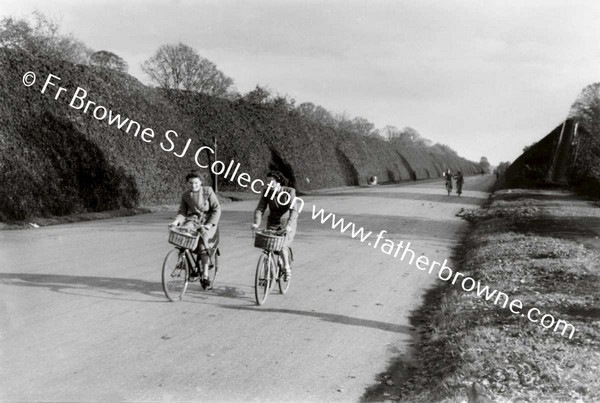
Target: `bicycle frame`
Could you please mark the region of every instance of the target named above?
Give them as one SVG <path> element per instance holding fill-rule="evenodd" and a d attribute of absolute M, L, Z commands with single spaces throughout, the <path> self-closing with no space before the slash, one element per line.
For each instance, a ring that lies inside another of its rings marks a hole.
<path fill-rule="evenodd" d="M 182 253 L 183 253 L 190 268 L 190 269 L 196 267 L 194 268 L 198 269 L 198 265 L 196 260 L 194 258 L 190 249 L 177 247 L 176 249 L 177 249 Z"/>
<path fill-rule="evenodd" d="M 271 260 L 274 264 L 275 268 L 275 272 L 273 274 L 274 278 L 270 279 L 271 283 L 270 288 L 271 290 L 273 288 L 275 284 L 275 280 L 279 279 L 280 273 L 280 259 L 279 261 L 280 254 L 279 252 L 263 250 L 263 253 L 267 255 L 267 258 Z"/>

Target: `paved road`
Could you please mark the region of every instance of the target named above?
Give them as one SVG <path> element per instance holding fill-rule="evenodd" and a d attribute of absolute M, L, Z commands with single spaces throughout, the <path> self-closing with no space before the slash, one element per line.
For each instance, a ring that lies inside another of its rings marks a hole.
<path fill-rule="evenodd" d="M 167 303 L 160 286 L 160 270 L 163 257 L 170 248 L 166 240 L 166 226 L 175 213 L 168 212 L 27 230 L 0 232 L 0 401 L 173 401 L 220 400 L 233 401 L 356 401 L 393 357 L 406 350 L 412 336 L 408 316 L 420 303 L 424 291 L 436 278 L 310 218 L 312 203 L 375 233 L 386 229 L 388 239 L 410 241 L 415 252 L 440 261 L 448 257 L 467 224 L 454 216 L 460 208 L 477 206 L 486 199 L 492 176 L 467 178 L 463 197 L 443 195 L 443 181 L 332 191 L 304 198 L 306 210 L 301 214 L 294 250 L 296 257 L 291 288 L 287 295 L 272 294 L 264 307 L 254 306 L 253 279 L 258 250 L 253 248 L 249 228 L 255 201 L 225 204 L 221 222 L 222 256 L 217 286 L 212 292 L 201 291 L 195 282 L 182 302 Z"/>

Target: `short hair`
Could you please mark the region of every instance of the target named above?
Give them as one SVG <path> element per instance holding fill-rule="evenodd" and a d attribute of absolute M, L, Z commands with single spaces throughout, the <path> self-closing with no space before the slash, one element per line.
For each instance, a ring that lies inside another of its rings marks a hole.
<path fill-rule="evenodd" d="M 201 180 L 202 181 L 204 181 L 206 176 L 204 173 L 200 173 L 194 169 L 187 174 L 185 178 L 186 182 L 190 180 L 190 179 L 197 178 Z"/>
<path fill-rule="evenodd" d="M 288 179 L 279 171 L 270 171 L 267 175 L 267 177 L 269 177 L 273 178 L 283 186 L 287 186 L 288 184 Z"/>

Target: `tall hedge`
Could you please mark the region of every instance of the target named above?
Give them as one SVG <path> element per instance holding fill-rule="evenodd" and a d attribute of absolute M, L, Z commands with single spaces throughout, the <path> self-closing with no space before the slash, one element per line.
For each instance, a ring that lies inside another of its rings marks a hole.
<path fill-rule="evenodd" d="M 281 103 L 255 104 L 244 100 L 230 101 L 184 91 L 165 91 L 145 86 L 129 75 L 98 67 L 75 65 L 63 61 L 37 58 L 17 51 L 0 49 L 0 164 L 0 220 L 22 219 L 28 216 L 105 210 L 142 204 L 171 203 L 177 201 L 185 172 L 195 167 L 194 154 L 202 145 L 213 146 L 213 138 L 218 142 L 217 158 L 226 162 L 232 159 L 241 164 L 240 172 L 246 172 L 253 178 L 262 177 L 269 169 L 280 169 L 294 179 L 299 190 L 348 185 L 365 184 L 370 176 L 376 175 L 383 181 L 408 180 L 413 169 L 419 178 L 437 178 L 445 167 L 471 174 L 479 171 L 477 165 L 454 154 L 371 138 L 340 131 L 311 122 Z M 78 86 L 88 92 L 87 100 L 139 123 L 142 129 L 151 128 L 156 135 L 148 143 L 133 135 L 133 127 L 129 133 L 92 116 L 92 105 L 87 113 L 68 105 Z M 170 129 L 178 133 L 173 152 L 165 152 L 160 145 L 169 148 L 163 134 Z M 23 75 L 29 71 L 36 73 L 37 81 L 30 88 L 23 84 Z M 220 189 L 246 190 L 226 180 L 220 180 Z M 50 73 L 58 77 L 45 93 L 40 92 Z M 192 141 L 187 154 L 181 158 L 177 157 L 188 139 Z M 200 163 L 212 162 L 213 155 L 203 151 Z M 55 99 L 59 86 L 68 89 Z"/>

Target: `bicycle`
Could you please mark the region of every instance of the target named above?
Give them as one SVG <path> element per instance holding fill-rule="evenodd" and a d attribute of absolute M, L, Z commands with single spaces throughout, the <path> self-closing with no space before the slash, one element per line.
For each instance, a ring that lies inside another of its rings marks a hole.
<path fill-rule="evenodd" d="M 281 294 L 286 294 L 289 289 L 291 278 L 285 275 L 283 256 L 280 253 L 283 244 L 285 231 L 274 231 L 273 230 L 258 230 L 253 233 L 255 241 L 254 246 L 263 250 L 258 260 L 255 277 L 255 297 L 257 305 L 263 305 L 266 301 L 269 294 L 272 290 L 276 280 Z M 293 250 L 288 246 L 288 255 L 291 263 L 293 260 Z"/>
<path fill-rule="evenodd" d="M 200 241 L 205 242 L 201 233 L 179 228 L 170 228 L 168 241 L 176 247 L 168 252 L 163 262 L 162 271 L 162 287 L 166 297 L 171 301 L 175 302 L 182 299 L 192 278 L 192 274 L 197 274 L 198 278 L 202 278 L 203 274 L 199 255 L 194 258 L 192 251 L 196 249 Z M 208 282 L 201 281 L 201 285 L 204 290 L 208 290 L 212 289 L 218 272 L 218 261 L 219 249 L 216 247 L 209 251 Z"/>

